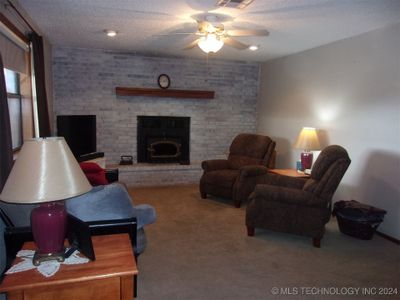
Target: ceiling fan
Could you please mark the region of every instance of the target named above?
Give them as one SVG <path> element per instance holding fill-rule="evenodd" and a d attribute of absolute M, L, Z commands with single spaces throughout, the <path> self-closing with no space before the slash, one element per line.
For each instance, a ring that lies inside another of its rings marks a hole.
<path fill-rule="evenodd" d="M 230 21 L 234 19 L 227 15 L 211 13 L 203 13 L 192 16 L 192 18 L 196 20 L 198 24 L 198 31 L 189 33 L 172 33 L 166 35 L 182 34 L 195 35 L 199 36 L 197 39 L 187 45 L 184 50 L 192 49 L 197 46 L 203 51 L 207 53 L 216 53 L 226 44 L 239 50 L 249 49 L 250 46 L 235 39 L 234 37 L 257 36 L 269 36 L 269 31 L 262 29 L 237 29 L 227 30 L 222 22 Z"/>

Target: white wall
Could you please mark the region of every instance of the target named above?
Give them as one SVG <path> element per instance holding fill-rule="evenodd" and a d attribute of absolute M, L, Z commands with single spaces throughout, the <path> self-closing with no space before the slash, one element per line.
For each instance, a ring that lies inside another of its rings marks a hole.
<path fill-rule="evenodd" d="M 261 70 L 260 95 L 258 114 L 258 132 L 269 135 L 277 140 L 277 168 L 294 168 L 300 152 L 292 147 L 302 126 L 312 126 L 320 129 L 324 144 L 340 144 L 348 150 L 352 162 L 334 198 L 335 200 L 346 199 L 353 199 L 388 210 L 384 222 L 378 230 L 398 239 L 400 239 L 400 23 L 391 26 L 286 57 L 264 63 Z"/>

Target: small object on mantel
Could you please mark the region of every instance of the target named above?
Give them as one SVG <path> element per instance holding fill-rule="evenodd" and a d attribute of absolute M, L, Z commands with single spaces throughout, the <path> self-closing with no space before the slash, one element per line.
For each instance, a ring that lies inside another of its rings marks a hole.
<path fill-rule="evenodd" d="M 133 165 L 133 156 L 127 155 L 123 155 L 121 156 L 120 165 Z"/>
<path fill-rule="evenodd" d="M 195 90 L 188 90 L 166 89 L 143 88 L 129 87 L 116 87 L 116 96 L 142 96 L 157 97 L 180 98 L 208 99 L 214 99 L 215 91 Z"/>
<path fill-rule="evenodd" d="M 166 74 L 162 74 L 158 76 L 158 84 L 160 88 L 165 89 L 169 88 L 170 84 L 170 79 L 168 75 Z"/>

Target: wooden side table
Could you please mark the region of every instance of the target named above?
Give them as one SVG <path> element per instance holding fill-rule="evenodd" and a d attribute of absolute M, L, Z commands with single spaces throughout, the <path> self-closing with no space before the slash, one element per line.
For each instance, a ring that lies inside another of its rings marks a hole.
<path fill-rule="evenodd" d="M 310 176 L 310 175 L 303 173 L 305 172 L 300 172 L 294 169 L 269 169 L 268 172 L 276 174 L 288 176 L 292 177 L 305 178 L 309 178 Z"/>
<path fill-rule="evenodd" d="M 27 271 L 6 275 L 0 287 L 0 292 L 6 292 L 9 300 L 20 300 L 27 299 L 32 300 L 47 299 L 52 300 L 89 299 L 93 300 L 120 299 L 133 300 L 134 283 L 133 276 L 138 273 L 129 236 L 126 234 L 117 234 L 113 235 L 93 236 L 92 239 L 96 260 L 85 264 L 71 265 L 61 265 L 59 270 L 54 276 L 46 278 L 35 269 Z M 28 242 L 23 245 L 23 249 L 34 249 L 34 243 Z"/>

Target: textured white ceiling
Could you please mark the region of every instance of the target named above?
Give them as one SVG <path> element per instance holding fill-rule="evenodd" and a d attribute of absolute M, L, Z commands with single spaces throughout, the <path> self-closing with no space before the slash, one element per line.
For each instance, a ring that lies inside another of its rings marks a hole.
<path fill-rule="evenodd" d="M 254 52 L 247 50 L 237 50 L 225 45 L 221 51 L 214 55 L 217 58 L 240 60 L 263 61 L 298 52 L 376 29 L 394 23 L 400 22 L 400 0 L 256 0 L 244 10 L 214 7 L 217 0 L 18 0 L 21 5 L 38 25 L 53 45 L 88 48 L 96 48 L 165 55 L 200 57 L 206 56 L 197 46 L 191 50 L 182 50 L 184 46 L 194 40 L 195 36 L 176 35 L 170 36 L 156 36 L 160 34 L 183 32 L 195 32 L 198 26 L 191 16 L 206 11 L 230 15 L 234 21 L 225 23 L 225 28 L 266 29 L 271 33 L 268 37 L 242 37 L 237 39 L 246 43 L 259 45 L 260 49 Z M 120 34 L 114 39 L 107 38 L 102 31 L 105 29 L 117 30 Z"/>

